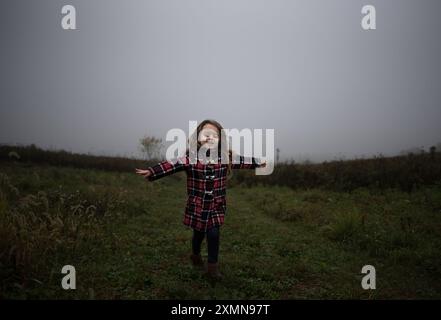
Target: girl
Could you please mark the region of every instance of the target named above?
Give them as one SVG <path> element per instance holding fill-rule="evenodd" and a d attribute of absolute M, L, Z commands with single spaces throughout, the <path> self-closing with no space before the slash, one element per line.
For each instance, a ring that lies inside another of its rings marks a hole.
<path fill-rule="evenodd" d="M 144 170 L 136 169 L 136 173 L 151 181 L 161 178 L 179 171 L 185 170 L 187 175 L 187 192 L 188 196 L 183 223 L 193 229 L 192 244 L 192 253 L 190 258 L 194 266 L 202 268 L 204 264 L 201 255 L 201 244 L 206 235 L 207 241 L 208 256 L 207 267 L 208 275 L 214 278 L 222 277 L 218 267 L 218 259 L 220 231 L 220 226 L 223 225 L 226 211 L 226 182 L 231 173 L 231 169 L 253 169 L 259 167 L 265 167 L 266 163 L 259 163 L 257 158 L 251 157 L 251 161 L 245 161 L 245 157 L 236 155 L 231 149 L 225 148 L 227 141 L 225 134 L 221 134 L 223 128 L 216 120 L 205 120 L 200 123 L 188 142 L 198 147 L 196 152 L 191 152 L 187 149 L 185 156 L 179 158 L 175 161 L 165 161 Z M 207 155 L 208 161 L 199 157 L 202 153 Z M 221 163 L 221 159 L 227 159 Z"/>

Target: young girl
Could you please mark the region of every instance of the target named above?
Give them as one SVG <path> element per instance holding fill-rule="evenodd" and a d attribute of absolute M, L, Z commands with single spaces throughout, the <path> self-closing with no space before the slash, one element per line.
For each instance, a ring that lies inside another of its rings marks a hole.
<path fill-rule="evenodd" d="M 224 218 L 226 211 L 226 181 L 232 169 L 253 169 L 259 167 L 265 167 L 266 163 L 259 163 L 257 158 L 247 159 L 234 153 L 229 149 L 225 148 L 227 141 L 225 135 L 221 138 L 222 126 L 215 120 L 205 120 L 198 125 L 195 132 L 190 138 L 190 142 L 197 146 L 196 152 L 191 152 L 187 149 L 185 156 L 179 158 L 175 161 L 164 161 L 145 170 L 136 169 L 136 173 L 151 181 L 155 180 L 180 171 L 185 170 L 187 175 L 187 192 L 188 196 L 183 223 L 193 229 L 191 260 L 194 266 L 203 268 L 204 264 L 201 255 L 201 246 L 203 239 L 207 237 L 208 260 L 207 267 L 208 275 L 214 278 L 221 278 L 218 266 L 218 259 L 220 231 L 220 226 L 224 224 Z M 199 158 L 198 154 L 206 154 L 209 160 Z M 227 161 L 220 161 L 227 158 Z"/>

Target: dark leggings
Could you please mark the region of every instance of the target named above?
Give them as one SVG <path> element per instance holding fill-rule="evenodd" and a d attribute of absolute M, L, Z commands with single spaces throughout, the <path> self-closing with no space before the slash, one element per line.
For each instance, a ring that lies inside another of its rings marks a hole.
<path fill-rule="evenodd" d="M 192 244 L 192 248 L 193 254 L 198 255 L 201 251 L 201 245 L 204 239 L 205 235 L 207 236 L 208 261 L 210 263 L 215 263 L 218 261 L 219 245 L 220 234 L 219 230 L 219 226 L 213 227 L 206 232 L 196 231 L 198 230 L 193 230 Z"/>

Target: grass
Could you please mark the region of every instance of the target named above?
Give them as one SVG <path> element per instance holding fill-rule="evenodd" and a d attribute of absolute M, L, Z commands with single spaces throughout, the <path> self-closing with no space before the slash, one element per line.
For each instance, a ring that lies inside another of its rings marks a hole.
<path fill-rule="evenodd" d="M 225 278 L 216 284 L 208 281 L 204 275 L 191 267 L 189 258 L 191 233 L 182 223 L 186 196 L 185 175 L 180 173 L 154 182 L 148 182 L 133 173 L 104 171 L 6 162 L 0 166 L 0 297 L 18 299 L 269 299 L 432 299 L 441 297 L 441 185 L 431 186 L 409 194 L 393 189 L 377 191 L 360 187 L 350 192 L 335 192 L 318 189 L 295 190 L 280 186 L 233 187 L 228 189 L 226 223 L 221 229 L 220 266 Z M 378 289 L 369 291 L 361 289 L 362 267 L 369 264 L 376 267 Z M 68 264 L 76 266 L 77 290 L 61 289 L 62 267 Z M 204 241 L 203 251 L 206 259 L 206 245 Z"/>

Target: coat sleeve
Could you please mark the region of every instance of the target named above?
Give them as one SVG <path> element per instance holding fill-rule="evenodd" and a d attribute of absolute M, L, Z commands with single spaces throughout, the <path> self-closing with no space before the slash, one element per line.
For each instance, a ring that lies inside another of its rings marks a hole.
<path fill-rule="evenodd" d="M 176 159 L 163 161 L 153 166 L 147 168 L 152 174 L 145 179 L 152 181 L 156 180 L 161 178 L 183 170 L 188 166 L 188 157 L 184 156 L 185 157 L 180 157 Z"/>
<path fill-rule="evenodd" d="M 259 158 L 251 157 L 247 157 L 240 155 L 235 155 L 232 160 L 232 164 L 231 168 L 234 169 L 252 169 L 259 168 L 261 165 L 261 161 Z"/>

